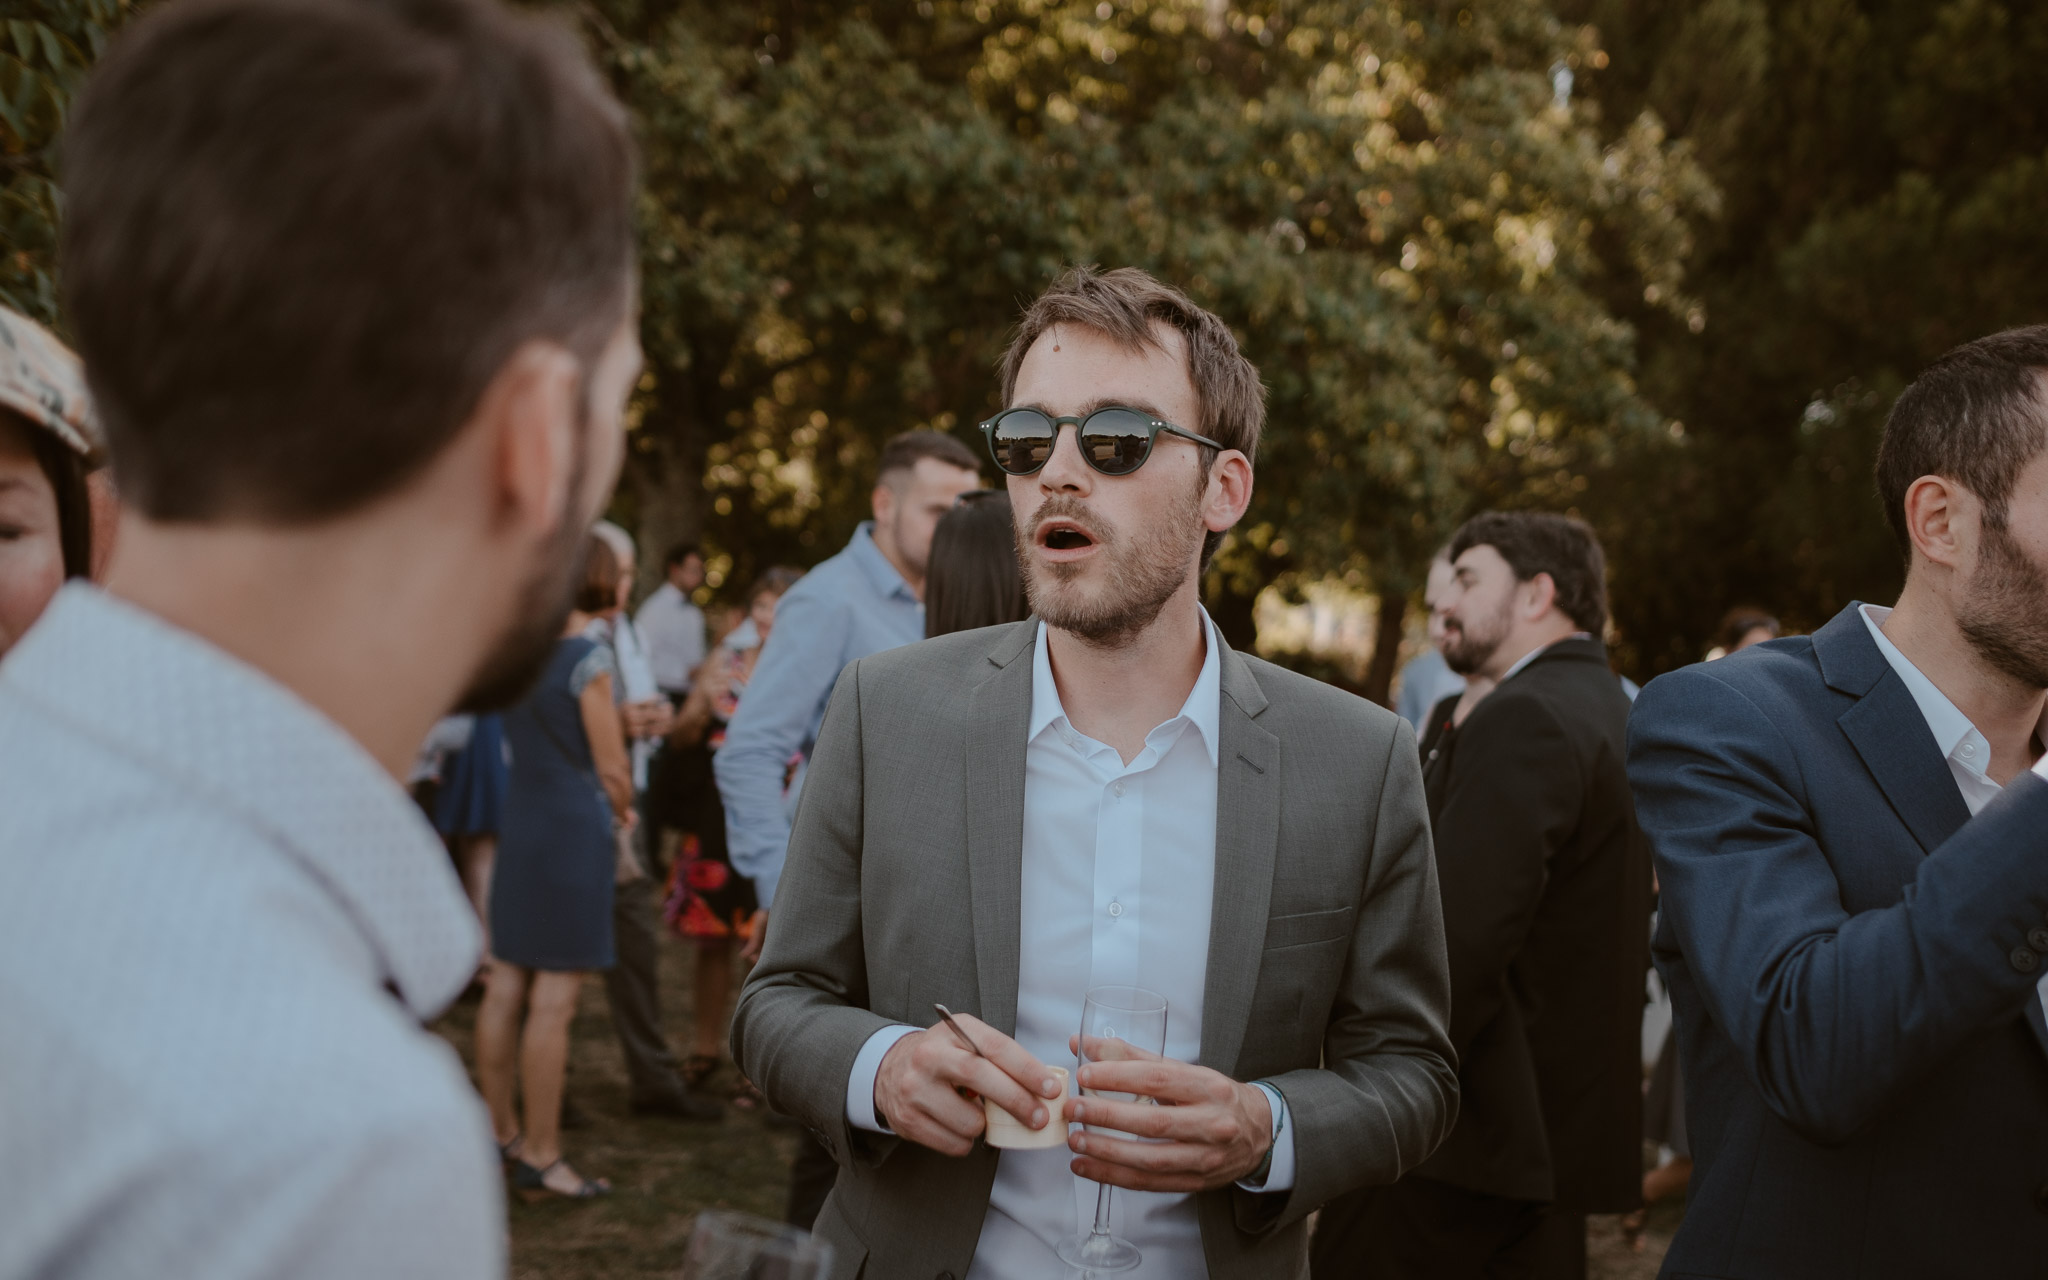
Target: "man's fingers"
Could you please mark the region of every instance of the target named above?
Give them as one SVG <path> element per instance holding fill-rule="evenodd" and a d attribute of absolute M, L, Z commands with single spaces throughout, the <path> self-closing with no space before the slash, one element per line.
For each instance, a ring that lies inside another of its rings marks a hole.
<path fill-rule="evenodd" d="M 1202 1178 L 1222 1172 L 1227 1162 L 1226 1153 L 1219 1147 L 1181 1142 L 1144 1142 L 1077 1130 L 1069 1136 L 1069 1149 L 1105 1164 L 1156 1174 L 1184 1174 Z"/>
<path fill-rule="evenodd" d="M 1232 1082 L 1221 1074 L 1196 1065 L 1156 1058 L 1149 1060 L 1119 1061 L 1090 1061 L 1081 1068 L 1079 1082 L 1083 1089 L 1105 1092 L 1134 1094 L 1167 1103 L 1186 1104 L 1223 1101 L 1229 1097 Z"/>
<path fill-rule="evenodd" d="M 970 1015 L 955 1014 L 954 1019 L 970 1037 L 980 1052 L 1023 1088 L 1041 1099 L 1057 1097 L 1062 1088 L 1056 1076 L 1017 1041 Z"/>
<path fill-rule="evenodd" d="M 1212 1106 L 1158 1106 L 1094 1096 L 1084 1096 L 1071 1100 L 1067 1118 L 1095 1127 L 1141 1137 L 1172 1139 L 1194 1143 L 1228 1141 L 1236 1132 L 1227 1112 Z"/>

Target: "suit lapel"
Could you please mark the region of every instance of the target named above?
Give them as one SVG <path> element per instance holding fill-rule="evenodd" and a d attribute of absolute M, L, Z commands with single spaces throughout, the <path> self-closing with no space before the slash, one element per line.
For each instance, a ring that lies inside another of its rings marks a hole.
<path fill-rule="evenodd" d="M 1837 721 L 1907 828 L 1926 852 L 1930 852 L 1954 834 L 1969 818 L 1968 810 L 1946 761 L 1941 757 L 1925 719 L 1904 683 L 1888 669 L 1878 683 Z"/>
<path fill-rule="evenodd" d="M 1852 603 L 1813 635 L 1814 651 L 1827 685 L 1857 700 L 1837 721 L 1906 827 L 1926 853 L 1939 846 L 1969 819 L 1969 811 L 1919 707 L 1870 634 L 1857 603 Z"/>
<path fill-rule="evenodd" d="M 969 879 L 980 1006 L 978 1017 L 1007 1035 L 1014 1035 L 1019 975 L 1022 846 L 1027 742 L 1032 696 L 1032 642 L 1038 623 L 1031 621 L 1008 630 L 988 655 L 996 671 L 973 692 L 965 743 Z"/>
<path fill-rule="evenodd" d="M 1242 656 L 1225 648 L 1222 653 L 1213 903 L 1204 992 L 1201 1064 L 1230 1075 L 1239 1059 L 1257 985 L 1270 904 L 1279 833 L 1281 752 L 1278 739 L 1255 722 L 1268 703 Z"/>

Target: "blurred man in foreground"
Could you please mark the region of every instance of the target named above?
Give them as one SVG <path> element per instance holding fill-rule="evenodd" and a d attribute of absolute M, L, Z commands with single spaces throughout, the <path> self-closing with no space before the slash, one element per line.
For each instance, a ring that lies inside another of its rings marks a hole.
<path fill-rule="evenodd" d="M 1948 353 L 1905 390 L 1893 408 L 1878 455 L 1877 485 L 1908 570 L 1895 608 L 1853 603 L 1811 636 L 1775 641 L 1660 677 L 1645 690 L 1630 725 L 1630 771 L 1663 891 L 1655 957 L 1673 997 L 1694 1164 L 1688 1213 L 1667 1257 L 1667 1273 L 1824 1280 L 2039 1275 L 2048 1256 L 2048 976 L 2048 756 L 2048 325 L 1999 333 Z"/>
<path fill-rule="evenodd" d="M 584 536 L 620 465 L 622 407 L 636 376 L 631 147 L 622 116 L 567 32 L 478 0 L 191 0 L 156 8 L 116 39 L 78 100 L 67 136 L 64 289 L 127 511 L 104 591 L 71 584 L 0 669 L 0 1276 L 494 1278 L 505 1270 L 501 1176 L 483 1111 L 449 1045 L 422 1029 L 475 974 L 480 930 L 437 838 L 399 784 L 433 722 L 451 708 L 501 706 L 527 686 L 563 628 Z"/>
<path fill-rule="evenodd" d="M 764 957 L 741 997 L 733 1044 L 748 1074 L 831 1148 L 843 1171 L 817 1222 L 838 1253 L 838 1275 L 1023 1280 L 1069 1274 L 1058 1253 L 1098 1199 L 1092 1181 L 1117 1185 L 1115 1230 L 1143 1253 L 1141 1276 L 1292 1280 L 1304 1270 L 1306 1217 L 1334 1194 L 1397 1177 L 1437 1144 L 1456 1106 L 1445 1024 L 1448 987 L 1419 770 L 1406 723 L 1360 699 L 1229 650 L 1198 602 L 1201 564 L 1249 504 L 1264 391 L 1225 323 L 1142 271 L 1074 269 L 1029 307 L 1002 367 L 1005 410 L 983 428 L 1009 489 L 1034 620 L 965 632 L 857 661 L 840 678 L 821 734 Z M 1167 1000 L 1163 1060 L 1092 1062 L 1077 1071 L 1082 1088 L 1157 1101 L 1073 1098 L 1067 1116 L 1098 1128 L 1069 1135 L 1054 1105 L 1088 990 L 1110 984 L 1143 987 Z M 1041 1150 L 984 1145 L 985 1098 L 1030 1130 L 1060 1127 Z M 935 1023 L 938 1003 L 951 1006 L 977 1054 Z"/>
<path fill-rule="evenodd" d="M 1607 616 L 1603 553 L 1590 528 L 1558 514 L 1486 513 L 1467 522 L 1450 542 L 1454 577 L 1439 601 L 1450 667 L 1493 686 L 1459 724 L 1448 719 L 1449 699 L 1434 714 L 1422 746 L 1452 975 L 1452 1037 L 1459 1054 L 1460 1114 L 1442 1148 L 1403 1182 L 1331 1207 L 1317 1227 L 1316 1276 L 1451 1280 L 1506 1275 L 1571 1280 L 1586 1273 L 1585 1213 L 1632 1210 L 1639 1200 L 1641 1103 L 1639 1027 L 1648 960 L 1649 868 L 1629 795 L 1624 756 L 1629 703 L 1598 640 Z"/>

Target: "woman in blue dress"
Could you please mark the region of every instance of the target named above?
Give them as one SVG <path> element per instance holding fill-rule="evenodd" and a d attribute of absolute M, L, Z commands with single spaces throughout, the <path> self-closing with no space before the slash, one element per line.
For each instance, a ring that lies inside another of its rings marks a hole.
<path fill-rule="evenodd" d="M 503 715 L 503 731 L 512 759 L 489 901 L 491 960 L 476 1029 L 478 1079 L 517 1192 L 531 1200 L 553 1195 L 585 1200 L 610 1191 L 603 1179 L 585 1179 L 562 1159 L 558 1121 L 570 1026 L 584 974 L 613 965 L 612 902 L 618 833 L 632 823 L 632 778 L 612 689 L 618 678 L 608 649 L 578 634 L 615 598 L 622 566 L 608 544 L 594 537 L 587 543 L 585 580 L 574 612 L 544 672 L 526 700 Z M 514 1106 L 515 1092 L 523 1092 L 524 1128 Z"/>

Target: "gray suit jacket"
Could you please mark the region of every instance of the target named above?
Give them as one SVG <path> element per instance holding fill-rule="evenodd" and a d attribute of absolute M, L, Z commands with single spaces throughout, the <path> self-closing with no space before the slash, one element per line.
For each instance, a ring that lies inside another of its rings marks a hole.
<path fill-rule="evenodd" d="M 960 1159 L 851 1127 L 844 1116 L 847 1079 L 862 1043 L 892 1022 L 930 1026 L 935 1000 L 1013 1033 L 1018 986 L 1021 854 L 1034 621 L 944 637 L 858 660 L 839 678 L 809 770 L 762 960 L 743 989 L 733 1029 L 734 1054 L 749 1078 L 832 1149 L 843 1171 L 816 1227 L 838 1250 L 838 1278 L 963 1277 L 975 1253 L 999 1154 L 982 1144 Z M 1297 1175 L 1293 1192 L 1257 1196 L 1234 1187 L 1200 1194 L 1197 1205 L 1210 1276 L 1222 1280 L 1306 1277 L 1306 1216 L 1344 1190 L 1394 1181 L 1425 1158 L 1450 1129 L 1457 1104 L 1445 945 L 1423 788 L 1411 729 L 1391 713 L 1330 687 L 1227 649 L 1222 654 L 1216 876 L 1200 1063 L 1242 1080 L 1265 1078 L 1286 1098 L 1295 1132 Z"/>

